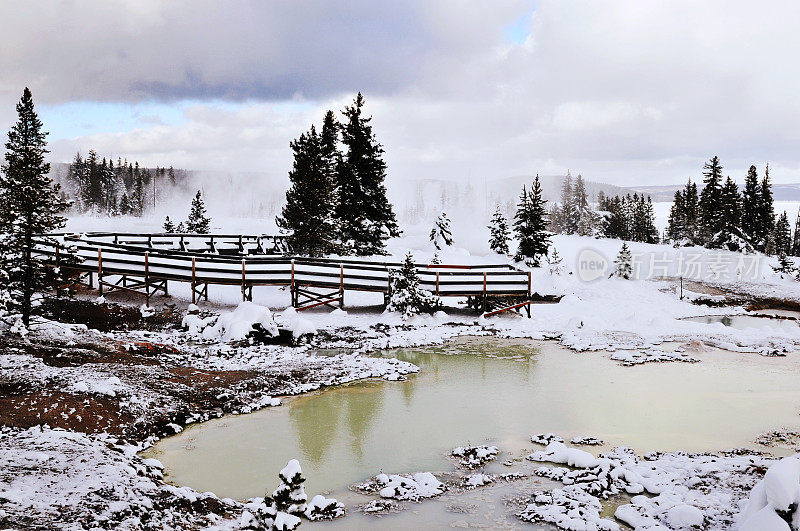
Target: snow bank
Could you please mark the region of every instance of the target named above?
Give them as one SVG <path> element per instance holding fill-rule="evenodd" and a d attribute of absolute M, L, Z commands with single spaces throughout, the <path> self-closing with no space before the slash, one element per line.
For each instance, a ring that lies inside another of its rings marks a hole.
<path fill-rule="evenodd" d="M 740 531 L 779 530 L 796 531 L 800 530 L 800 511 L 798 507 L 800 503 L 800 453 L 782 459 L 770 467 L 761 481 L 752 489 L 747 506 L 740 516 Z"/>
<path fill-rule="evenodd" d="M 240 303 L 234 311 L 221 314 L 213 325 L 205 327 L 200 335 L 205 339 L 224 342 L 244 340 L 254 329 L 254 325 L 260 325 L 270 336 L 278 336 L 278 329 L 271 312 L 268 308 L 248 301 Z"/>
<path fill-rule="evenodd" d="M 544 461 L 578 467 L 585 468 L 597 465 L 597 459 L 590 453 L 579 449 L 566 447 L 562 442 L 554 441 L 546 446 L 545 451 L 538 451 L 527 456 L 527 459 L 534 461 Z"/>

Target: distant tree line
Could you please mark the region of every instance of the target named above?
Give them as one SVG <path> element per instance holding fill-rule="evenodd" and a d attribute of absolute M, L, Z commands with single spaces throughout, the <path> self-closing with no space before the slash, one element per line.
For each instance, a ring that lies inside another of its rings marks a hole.
<path fill-rule="evenodd" d="M 623 196 L 606 197 L 601 191 L 598 195 L 598 207 L 602 213 L 601 232 L 604 237 L 646 243 L 659 243 L 659 234 L 655 224 L 655 215 L 650 197 L 645 197 L 636 193 Z"/>
<path fill-rule="evenodd" d="M 772 255 L 800 255 L 800 232 L 797 225 L 793 236 L 786 211 L 776 218 L 768 165 L 765 169 L 763 178 L 759 179 L 757 168 L 751 165 L 745 178 L 744 189 L 740 192 L 736 182 L 728 176 L 723 182 L 722 168 L 719 157 L 715 156 L 703 165 L 703 187 L 698 196 L 697 185 L 689 181 L 684 189 L 676 192 L 670 212 L 666 236 L 673 243 L 687 245 L 701 245 L 711 248 L 719 248 L 737 251 L 757 251 Z"/>
<path fill-rule="evenodd" d="M 78 153 L 68 167 L 65 181 L 65 185 L 73 202 L 73 207 L 77 212 L 100 214 L 112 216 L 124 215 L 141 216 L 150 206 L 154 207 L 165 188 L 173 189 L 185 176 L 185 172 L 172 168 L 141 168 L 138 162 L 131 163 L 126 159 L 118 158 L 115 165 L 113 159 L 99 158 L 95 150 L 90 150 L 85 159 Z"/>
<path fill-rule="evenodd" d="M 386 165 L 383 159 L 384 148 L 377 140 L 372 128 L 371 119 L 363 114 L 364 98 L 359 92 L 352 104 L 342 111 L 342 121 L 338 121 L 333 111 L 326 111 L 320 132 L 313 126 L 290 143 L 294 160 L 289 176 L 291 185 L 286 194 L 286 203 L 276 221 L 287 236 L 287 245 L 291 253 L 318 256 L 331 253 L 364 255 L 385 254 L 386 239 L 401 235 L 394 212 L 387 198 L 385 185 Z"/>

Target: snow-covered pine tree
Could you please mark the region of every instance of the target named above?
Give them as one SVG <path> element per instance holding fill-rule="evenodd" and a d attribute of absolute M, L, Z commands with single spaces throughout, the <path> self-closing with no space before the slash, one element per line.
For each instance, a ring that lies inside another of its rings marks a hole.
<path fill-rule="evenodd" d="M 561 216 L 561 224 L 564 234 L 574 234 L 577 230 L 578 218 L 577 209 L 575 203 L 575 196 L 573 191 L 572 178 L 570 172 L 568 171 L 562 185 L 560 210 Z"/>
<path fill-rule="evenodd" d="M 174 223 L 172 221 L 169 216 L 166 216 L 163 226 L 163 229 L 165 233 L 175 233 L 176 231 L 176 227 Z"/>
<path fill-rule="evenodd" d="M 685 238 L 693 243 L 697 243 L 698 239 L 699 209 L 699 201 L 696 182 L 695 184 L 689 179 L 683 193 L 685 220 Z"/>
<path fill-rule="evenodd" d="M 772 267 L 775 272 L 786 274 L 791 274 L 797 272 L 793 262 L 787 256 L 785 252 L 779 252 L 778 257 L 778 267 Z"/>
<path fill-rule="evenodd" d="M 631 279 L 633 274 L 632 263 L 632 257 L 630 249 L 628 247 L 626 242 L 624 242 L 614 262 L 615 264 L 615 269 L 612 275 L 625 279 Z"/>
<path fill-rule="evenodd" d="M 191 233 L 204 234 L 210 233 L 210 225 L 211 219 L 206 216 L 206 211 L 201 192 L 199 189 L 192 201 L 189 217 L 185 225 L 187 232 Z"/>
<path fill-rule="evenodd" d="M 364 99 L 359 91 L 352 105 L 345 107 L 342 129 L 342 141 L 347 149 L 338 175 L 339 200 L 337 210 L 337 217 L 341 232 L 340 241 L 345 242 L 357 255 L 385 254 L 385 246 L 387 238 L 400 236 L 400 231 L 392 206 L 387 197 L 384 181 L 386 176 L 386 165 L 383 159 L 383 147 L 377 140 L 370 124 L 372 118 L 363 116 Z"/>
<path fill-rule="evenodd" d="M 290 143 L 294 156 L 293 168 L 288 175 L 292 185 L 286 193 L 286 203 L 276 221 L 277 225 L 286 232 L 289 252 L 316 257 L 332 252 L 336 236 L 333 216 L 335 204 L 334 185 L 328 160 L 323 160 L 320 138 L 313 125 L 309 131 Z"/>
<path fill-rule="evenodd" d="M 593 211 L 590 209 L 587 196 L 585 189 L 585 184 L 581 174 L 577 175 L 573 189 L 573 199 L 572 203 L 574 208 L 575 226 L 575 232 L 581 235 L 592 235 L 593 231 Z"/>
<path fill-rule="evenodd" d="M 430 240 L 434 245 L 437 250 L 441 250 L 443 246 L 452 246 L 454 242 L 453 239 L 450 227 L 450 221 L 445 212 L 442 212 L 436 220 L 430 234 Z"/>
<path fill-rule="evenodd" d="M 793 236 L 792 251 L 790 254 L 793 256 L 800 256 L 800 209 L 799 209 L 795 224 Z"/>
<path fill-rule="evenodd" d="M 551 253 L 547 256 L 548 268 L 550 275 L 559 275 L 563 274 L 564 270 L 562 259 L 559 254 L 556 248 L 554 246 Z"/>
<path fill-rule="evenodd" d="M 686 216 L 684 204 L 684 197 L 682 192 L 679 190 L 675 192 L 672 206 L 671 206 L 668 220 L 667 235 L 670 241 L 677 243 L 682 241 L 684 237 L 686 227 L 685 224 Z"/>
<path fill-rule="evenodd" d="M 419 286 L 419 279 L 412 254 L 408 252 L 403 263 L 399 270 L 394 269 L 390 271 L 390 296 L 387 311 L 402 313 L 403 320 L 420 313 L 432 313 L 440 307 L 440 300 L 435 295 Z"/>
<path fill-rule="evenodd" d="M 18 120 L 8 133 L 4 162 L 0 171 L 0 202 L 3 206 L 0 216 L 0 269 L 8 275 L 6 288 L 11 298 L 11 305 L 20 310 L 23 324 L 29 326 L 33 293 L 53 287 L 57 279 L 55 271 L 45 266 L 41 258 L 34 254 L 34 234 L 48 233 L 65 225 L 66 219 L 58 214 L 69 206 L 61 198 L 59 185 L 53 183 L 49 175 L 50 164 L 45 162 L 47 133 L 42 130 L 43 125 L 36 113 L 30 90 L 26 87 L 16 108 Z"/>
<path fill-rule="evenodd" d="M 749 169 L 745 180 L 745 184 L 742 195 L 741 229 L 745 238 L 754 245 L 759 245 L 759 228 L 761 196 L 761 187 L 758 179 L 756 166 L 751 165 Z"/>
<path fill-rule="evenodd" d="M 291 459 L 288 463 L 279 473 L 280 484 L 273 493 L 272 498 L 277 514 L 284 513 L 298 517 L 302 516 L 307 507 L 307 497 L 302 484 L 305 482 L 299 462 L 295 459 Z"/>
<path fill-rule="evenodd" d="M 758 210 L 758 221 L 757 237 L 760 242 L 765 253 L 767 247 L 769 238 L 773 234 L 775 226 L 775 220 L 774 205 L 769 174 L 769 166 L 767 165 L 765 169 L 765 174 L 761 183 Z"/>
<path fill-rule="evenodd" d="M 774 236 L 775 254 L 782 254 L 787 255 L 791 250 L 791 230 L 786 211 L 784 211 L 779 217 L 774 230 Z"/>
<path fill-rule="evenodd" d="M 644 208 L 644 242 L 654 244 L 659 242 L 659 235 L 658 230 L 655 225 L 655 214 L 650 196 L 648 196 Z"/>
<path fill-rule="evenodd" d="M 509 252 L 509 244 L 510 234 L 507 220 L 505 216 L 502 212 L 499 206 L 498 206 L 488 227 L 490 231 L 489 245 L 491 250 L 499 254 L 507 255 Z"/>
<path fill-rule="evenodd" d="M 550 234 L 547 229 L 548 222 L 546 209 L 545 205 L 547 201 L 542 198 L 542 191 L 538 174 L 529 193 L 524 186 L 514 223 L 514 229 L 519 241 L 516 257 L 516 261 L 524 261 L 532 267 L 539 267 L 542 259 L 547 256 L 550 243 Z"/>
<path fill-rule="evenodd" d="M 551 206 L 549 216 L 548 230 L 552 233 L 556 234 L 560 234 L 564 232 L 564 229 L 562 223 L 562 219 L 563 217 L 562 212 L 558 203 L 554 202 Z"/>
<path fill-rule="evenodd" d="M 700 222 L 700 239 L 703 244 L 710 242 L 715 235 L 721 231 L 724 225 L 724 221 L 722 209 L 722 167 L 718 157 L 714 156 L 710 161 L 704 164 L 704 187 L 700 195 L 700 210 L 699 214 Z"/>
<path fill-rule="evenodd" d="M 733 251 L 740 251 L 750 247 L 749 244 L 742 240 L 742 232 L 740 227 L 741 221 L 742 203 L 742 199 L 736 184 L 730 177 L 727 177 L 721 193 L 722 227 L 712 241 L 708 242 L 708 246 L 716 248 L 722 248 Z"/>

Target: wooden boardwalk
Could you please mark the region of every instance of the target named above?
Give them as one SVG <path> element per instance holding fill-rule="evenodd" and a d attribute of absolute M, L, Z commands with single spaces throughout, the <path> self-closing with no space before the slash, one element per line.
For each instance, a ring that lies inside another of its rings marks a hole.
<path fill-rule="evenodd" d="M 290 288 L 292 305 L 300 310 L 322 305 L 343 307 L 346 291 L 381 292 L 387 298 L 390 290 L 389 271 L 401 267 L 399 262 L 381 261 L 385 257 L 355 258 L 315 258 L 281 255 L 286 243 L 282 237 L 262 235 L 223 235 L 98 233 L 52 234 L 58 243 L 54 245 L 41 240 L 35 251 L 54 266 L 74 272 L 75 281 L 84 281 L 92 288 L 96 277 L 99 293 L 120 290 L 144 294 L 147 300 L 157 292 L 168 293 L 168 281 L 191 283 L 193 303 L 199 298 L 208 299 L 208 285 L 235 285 L 241 288 L 243 300 L 252 300 L 253 288 L 259 286 L 285 286 Z M 421 287 L 440 296 L 468 297 L 482 301 L 484 311 L 498 307 L 498 301 L 509 302 L 506 306 L 519 305 L 527 307 L 531 300 L 532 286 L 530 273 L 517 270 L 506 264 L 438 264 L 416 264 Z"/>

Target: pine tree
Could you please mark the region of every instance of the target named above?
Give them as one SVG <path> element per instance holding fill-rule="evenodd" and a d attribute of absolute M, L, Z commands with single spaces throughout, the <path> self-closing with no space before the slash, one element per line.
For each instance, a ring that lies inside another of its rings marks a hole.
<path fill-rule="evenodd" d="M 586 217 L 589 216 L 589 207 L 585 189 L 585 184 L 581 174 L 578 174 L 573 190 L 573 197 L 572 204 L 575 210 L 575 232 L 581 234 L 581 227 Z"/>
<path fill-rule="evenodd" d="M 552 275 L 561 275 L 564 271 L 564 267 L 562 263 L 562 259 L 559 254 L 556 248 L 553 246 L 552 252 L 548 255 L 547 259 L 549 272 Z"/>
<path fill-rule="evenodd" d="M 547 230 L 547 212 L 545 206 L 546 201 L 542 197 L 542 188 L 537 174 L 530 194 L 524 186 L 515 218 L 514 229 L 519 241 L 516 257 L 517 261 L 523 261 L 535 267 L 539 266 L 543 257 L 547 256 L 550 243 L 550 234 Z"/>
<path fill-rule="evenodd" d="M 210 225 L 211 219 L 206 216 L 206 211 L 200 190 L 198 190 L 191 204 L 191 210 L 186 225 L 186 229 L 188 233 L 205 234 L 210 233 Z"/>
<path fill-rule="evenodd" d="M 432 313 L 440 307 L 440 299 L 429 291 L 422 289 L 419 285 L 419 279 L 412 254 L 408 253 L 400 269 L 394 269 L 390 271 L 390 296 L 387 311 L 402 313 L 402 318 L 406 319 L 414 315 L 425 312 Z"/>
<path fill-rule="evenodd" d="M 778 267 L 773 267 L 773 271 L 786 274 L 791 274 L 797 272 L 793 262 L 788 258 L 785 252 L 779 252 L 778 257 Z"/>
<path fill-rule="evenodd" d="M 703 244 L 709 243 L 715 235 L 723 229 L 724 223 L 722 208 L 722 167 L 718 157 L 714 156 L 710 161 L 704 164 L 704 187 L 700 195 L 700 210 L 699 214 L 700 222 L 700 237 Z"/>
<path fill-rule="evenodd" d="M 751 244 L 756 245 L 759 243 L 760 235 L 759 224 L 760 220 L 761 186 L 758 179 L 756 166 L 751 165 L 746 176 L 742 197 L 741 229 L 744 236 Z"/>
<path fill-rule="evenodd" d="M 508 223 L 500 208 L 498 207 L 495 212 L 488 228 L 490 229 L 490 236 L 489 245 L 491 250 L 499 254 L 507 255 L 509 252 L 509 242 L 510 236 Z"/>
<path fill-rule="evenodd" d="M 453 239 L 450 227 L 450 221 L 445 212 L 442 212 L 435 222 L 430 234 L 430 240 L 434 245 L 437 250 L 441 250 L 443 245 L 446 246 L 452 246 L 454 242 Z"/>
<path fill-rule="evenodd" d="M 694 243 L 698 243 L 699 223 L 699 201 L 696 182 L 695 184 L 690 179 L 684 189 L 683 195 L 685 218 L 685 230 L 684 237 Z"/>
<path fill-rule="evenodd" d="M 322 157 L 320 138 L 313 125 L 309 131 L 290 143 L 294 156 L 294 165 L 288 176 L 292 184 L 286 195 L 286 203 L 281 214 L 276 220 L 278 226 L 288 232 L 287 243 L 291 253 L 313 256 L 322 256 L 332 251 L 336 235 L 333 217 L 335 204 L 333 184 L 331 171 Z"/>
<path fill-rule="evenodd" d="M 41 258 L 34 254 L 34 234 L 48 233 L 65 225 L 66 219 L 57 214 L 69 206 L 60 198 L 60 186 L 53 183 L 49 175 L 50 164 L 45 162 L 47 133 L 42 130 L 43 125 L 36 113 L 30 90 L 26 87 L 16 109 L 19 119 L 9 132 L 4 161 L 0 173 L 0 202 L 3 206 L 0 216 L 0 256 L 2 260 L 0 268 L 7 276 L 7 286 L 12 306 L 20 309 L 22 322 L 25 326 L 29 326 L 32 307 L 32 297 L 35 292 L 52 287 L 57 279 L 53 269 L 46 267 Z M 53 239 L 46 238 L 51 243 L 55 243 Z"/>
<path fill-rule="evenodd" d="M 686 215 L 684 203 L 684 195 L 680 190 L 675 192 L 672 206 L 671 206 L 668 220 L 667 233 L 667 237 L 674 242 L 679 242 L 684 239 L 686 228 Z"/>
<path fill-rule="evenodd" d="M 577 231 L 578 217 L 577 208 L 575 204 L 575 197 L 572 184 L 572 178 L 568 170 L 568 172 L 562 184 L 561 201 L 560 209 L 561 211 L 561 225 L 565 234 L 573 234 Z"/>
<path fill-rule="evenodd" d="M 163 229 L 165 233 L 174 233 L 176 232 L 176 228 L 175 224 L 171 221 L 169 216 L 166 216 L 163 226 Z"/>
<path fill-rule="evenodd" d="M 337 173 L 339 194 L 337 212 L 341 234 L 340 239 L 358 255 L 384 254 L 385 244 L 388 238 L 400 236 L 400 232 L 391 204 L 387 198 L 384 182 L 386 175 L 386 165 L 383 159 L 384 148 L 377 142 L 370 123 L 372 118 L 363 116 L 364 98 L 359 92 L 352 105 L 346 107 L 343 113 L 345 118 L 342 128 L 342 140 L 347 150 L 340 168 Z"/>
<path fill-rule="evenodd" d="M 791 254 L 793 256 L 800 256 L 800 209 L 799 209 L 795 224 L 795 227 L 793 235 L 792 251 Z"/>
<path fill-rule="evenodd" d="M 782 254 L 789 254 L 791 250 L 791 230 L 786 211 L 784 211 L 779 217 L 778 221 L 775 226 L 774 233 L 774 247 L 775 245 L 774 253 L 779 255 Z"/>
<path fill-rule="evenodd" d="M 120 215 L 127 215 L 131 213 L 131 209 L 130 200 L 128 196 L 127 192 L 124 192 L 120 198 L 119 207 L 119 211 Z"/>
<path fill-rule="evenodd" d="M 739 193 L 738 187 L 732 179 L 728 177 L 722 189 L 720 209 L 721 207 L 722 226 L 713 241 L 709 242 L 709 245 L 716 248 L 725 248 L 732 251 L 737 251 L 742 250 L 742 242 L 741 238 L 742 232 L 740 228 L 742 207 L 742 199 Z"/>
<path fill-rule="evenodd" d="M 633 274 L 632 265 L 632 256 L 626 242 L 624 242 L 615 261 L 615 270 L 612 275 L 625 279 L 631 279 Z"/>
<path fill-rule="evenodd" d="M 650 196 L 648 196 L 645 204 L 644 205 L 644 215 L 643 219 L 644 223 L 643 232 L 644 238 L 643 242 L 654 244 L 659 243 L 659 235 L 658 230 L 655 225 L 655 214 Z"/>
<path fill-rule="evenodd" d="M 758 227 L 756 232 L 757 242 L 761 244 L 761 249 L 767 252 L 768 240 L 773 233 L 775 226 L 775 219 L 774 206 L 769 175 L 769 167 L 767 164 L 764 177 L 762 180 L 758 208 Z"/>
<path fill-rule="evenodd" d="M 623 201 L 618 195 L 613 198 L 606 200 L 605 209 L 608 213 L 603 223 L 603 233 L 606 238 L 627 239 L 627 228 L 626 213 Z"/>

